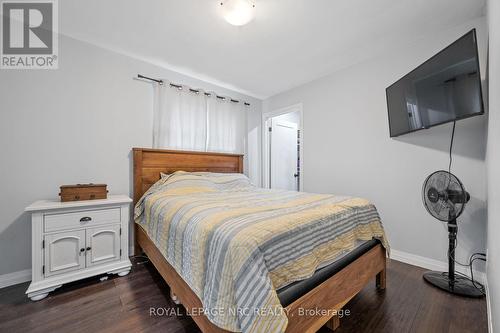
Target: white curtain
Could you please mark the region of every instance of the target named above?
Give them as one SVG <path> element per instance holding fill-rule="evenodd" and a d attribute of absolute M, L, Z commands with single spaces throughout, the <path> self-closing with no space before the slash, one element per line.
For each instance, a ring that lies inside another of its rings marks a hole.
<path fill-rule="evenodd" d="M 160 148 L 203 151 L 234 153 L 244 153 L 246 130 L 246 108 L 243 102 L 237 103 L 231 102 L 229 98 L 221 99 L 212 94 L 208 97 L 201 89 L 198 93 L 192 92 L 187 86 L 180 89 L 172 87 L 168 84 L 160 85 L 155 83 L 154 100 L 153 141 L 153 148 Z"/>
<path fill-rule="evenodd" d="M 172 87 L 168 84 L 163 85 L 155 84 L 153 143 L 154 148 L 168 148 L 173 149 L 202 151 L 206 150 L 207 136 L 207 98 L 203 92 L 196 93 L 191 91 L 187 88 L 180 89 Z"/>
<path fill-rule="evenodd" d="M 207 151 L 234 153 L 244 153 L 245 142 L 246 116 L 246 108 L 242 102 L 238 103 L 233 102 L 228 98 L 224 99 L 220 99 L 212 95 L 208 99 L 208 134 Z"/>

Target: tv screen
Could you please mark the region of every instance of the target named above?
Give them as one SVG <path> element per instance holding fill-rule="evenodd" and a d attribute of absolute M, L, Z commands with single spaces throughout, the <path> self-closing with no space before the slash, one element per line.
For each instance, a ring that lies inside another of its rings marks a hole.
<path fill-rule="evenodd" d="M 394 137 L 418 130 L 484 113 L 481 88 L 480 72 L 475 29 L 469 32 L 386 89 L 390 132 L 390 136 Z"/>

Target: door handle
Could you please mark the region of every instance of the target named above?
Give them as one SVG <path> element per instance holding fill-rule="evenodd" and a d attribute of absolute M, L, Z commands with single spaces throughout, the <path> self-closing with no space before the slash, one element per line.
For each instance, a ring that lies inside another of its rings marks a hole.
<path fill-rule="evenodd" d="M 87 247 L 86 250 L 86 251 L 90 251 L 91 249 L 91 247 Z"/>
<path fill-rule="evenodd" d="M 93 219 L 90 217 L 82 217 L 80 220 L 81 223 L 88 222 L 89 222 Z"/>
<path fill-rule="evenodd" d="M 81 255 L 85 252 L 85 248 L 81 248 L 80 251 L 79 255 Z"/>
<path fill-rule="evenodd" d="M 300 174 L 296 173 L 294 175 L 295 178 L 299 177 L 299 175 Z"/>

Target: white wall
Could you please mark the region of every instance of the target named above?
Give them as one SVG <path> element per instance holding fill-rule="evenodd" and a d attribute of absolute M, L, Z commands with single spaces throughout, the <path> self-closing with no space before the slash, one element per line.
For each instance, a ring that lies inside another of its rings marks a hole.
<path fill-rule="evenodd" d="M 489 87 L 489 108 L 487 162 L 488 190 L 488 257 L 487 272 L 489 295 L 491 320 L 493 329 L 491 333 L 500 333 L 500 243 L 498 238 L 500 234 L 500 123 L 500 97 L 499 93 L 500 89 L 500 3 L 496 0 L 488 0 L 489 51 L 489 71 L 488 75 Z"/>
<path fill-rule="evenodd" d="M 65 184 L 90 182 L 107 184 L 111 194 L 123 193 L 132 195 L 132 170 L 131 147 L 152 147 L 152 89 L 150 84 L 133 79 L 138 73 L 158 77 L 242 99 L 251 103 L 248 121 L 250 146 L 246 169 L 254 181 L 260 180 L 259 161 L 260 155 L 253 150 L 260 142 L 261 101 L 166 70 L 132 58 L 65 37 L 60 38 L 60 69 L 51 71 L 43 70 L 22 71 L 18 70 L 1 70 L 0 75 L 0 140 L 2 153 L 0 179 L 0 275 L 31 268 L 31 233 L 29 217 L 23 210 L 27 205 L 36 200 L 57 197 L 60 185 Z"/>
<path fill-rule="evenodd" d="M 373 201 L 379 210 L 393 249 L 443 262 L 447 260 L 447 232 L 443 224 L 431 217 L 422 205 L 421 188 L 426 176 L 435 170 L 447 169 L 451 123 L 395 139 L 389 138 L 385 88 L 468 31 L 473 27 L 477 28 L 483 77 L 486 63 L 486 20 L 482 18 L 447 31 L 438 31 L 434 34 L 407 45 L 397 45 L 384 55 L 337 72 L 328 76 L 275 96 L 264 102 L 264 113 L 298 103 L 303 103 L 303 127 L 304 147 L 303 174 L 305 191 L 344 194 L 365 197 Z M 458 122 L 457 126 L 452 171 L 464 182 L 472 198 L 460 220 L 458 259 L 464 262 L 472 252 L 485 251 L 486 237 L 486 208 L 485 143 L 486 115 Z"/>

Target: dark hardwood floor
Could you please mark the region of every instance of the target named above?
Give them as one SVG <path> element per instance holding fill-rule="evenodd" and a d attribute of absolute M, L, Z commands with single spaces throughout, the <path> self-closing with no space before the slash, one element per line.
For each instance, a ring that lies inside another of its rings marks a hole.
<path fill-rule="evenodd" d="M 24 294 L 28 283 L 0 289 L 0 332 L 196 332 L 200 332 L 193 320 L 185 314 L 183 308 L 174 304 L 169 297 L 168 287 L 149 262 L 148 264 L 134 264 L 132 272 L 126 277 L 113 276 L 101 283 L 97 277 L 66 285 L 52 293 L 44 300 L 32 303 Z M 344 307 L 350 311 L 350 315 L 341 319 L 341 325 L 336 333 L 355 332 L 423 332 L 427 333 L 442 332 L 487 332 L 486 303 L 484 299 L 469 299 L 453 296 L 427 285 L 421 278 L 423 269 L 393 261 L 388 264 L 387 287 L 386 292 L 377 292 L 374 283 L 368 286 Z M 150 308 L 166 308 L 168 313 L 163 316 L 150 316 Z M 325 327 L 319 332 L 329 332 Z"/>

